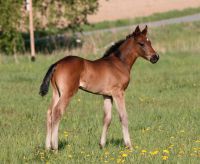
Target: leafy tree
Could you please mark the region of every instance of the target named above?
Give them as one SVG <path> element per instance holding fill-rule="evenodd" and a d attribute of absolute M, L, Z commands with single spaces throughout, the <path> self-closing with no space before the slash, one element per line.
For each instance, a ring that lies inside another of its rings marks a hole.
<path fill-rule="evenodd" d="M 81 31 L 81 24 L 88 24 L 87 16 L 97 11 L 99 5 L 97 0 L 33 0 L 33 8 L 34 14 L 35 28 L 39 30 L 48 30 L 52 28 L 61 28 L 66 30 L 70 30 L 74 32 L 77 31 Z M 22 37 L 22 28 L 27 27 L 28 21 L 23 20 L 27 20 L 28 14 L 24 14 L 24 0 L 0 0 L 0 50 L 8 54 L 13 54 L 17 51 L 22 51 L 24 46 L 24 41 Z"/>
<path fill-rule="evenodd" d="M 20 9 L 22 5 L 23 1 L 21 0 L 14 0 L 16 1 L 10 0 L 0 0 L 0 43 L 0 49 L 7 54 L 14 54 L 17 52 L 15 51 L 23 50 L 23 41 L 21 33 L 18 32 L 20 27 L 21 16 Z"/>
<path fill-rule="evenodd" d="M 47 29 L 52 27 L 63 28 L 68 29 L 73 31 L 81 31 L 81 25 L 84 24 L 88 24 L 87 16 L 92 14 L 96 12 L 97 10 L 99 5 L 98 0 L 35 0 L 34 3 L 35 8 L 35 12 L 40 14 L 36 19 L 37 24 L 36 22 L 38 28 L 42 28 Z M 39 21 L 42 20 L 37 18 L 41 16 L 42 16 L 43 22 Z M 67 23 L 67 28 L 66 26 Z"/>

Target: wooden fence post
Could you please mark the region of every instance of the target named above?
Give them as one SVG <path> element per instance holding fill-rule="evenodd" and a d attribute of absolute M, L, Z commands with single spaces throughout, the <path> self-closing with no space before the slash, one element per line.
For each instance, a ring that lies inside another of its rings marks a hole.
<path fill-rule="evenodd" d="M 31 54 L 31 61 L 35 61 L 35 49 L 34 34 L 33 20 L 32 7 L 32 0 L 26 0 L 26 8 L 29 12 L 29 24 L 30 36 L 30 40 Z"/>

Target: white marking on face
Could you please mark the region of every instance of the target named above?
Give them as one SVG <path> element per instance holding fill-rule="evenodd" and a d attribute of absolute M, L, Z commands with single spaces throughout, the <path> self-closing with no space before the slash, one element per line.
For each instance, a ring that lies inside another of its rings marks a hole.
<path fill-rule="evenodd" d="M 148 37 L 146 40 L 149 41 Z"/>

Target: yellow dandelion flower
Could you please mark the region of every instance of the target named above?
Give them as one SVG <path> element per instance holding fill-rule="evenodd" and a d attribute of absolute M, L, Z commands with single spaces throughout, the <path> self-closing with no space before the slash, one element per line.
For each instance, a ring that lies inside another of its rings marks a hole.
<path fill-rule="evenodd" d="M 123 155 L 122 153 L 122 157 L 127 157 L 128 155 L 124 153 Z"/>
<path fill-rule="evenodd" d="M 176 137 L 172 136 L 169 138 L 173 139 Z"/>
<path fill-rule="evenodd" d="M 168 149 L 173 149 L 174 145 L 172 144 L 170 145 L 169 145 Z"/>
<path fill-rule="evenodd" d="M 169 154 L 169 150 L 165 149 L 164 151 L 163 149 L 163 153 Z"/>
<path fill-rule="evenodd" d="M 152 155 L 153 157 L 153 155 L 157 155 L 159 152 L 160 151 L 156 150 L 149 153 Z"/>
<path fill-rule="evenodd" d="M 105 159 L 104 163 L 108 163 L 110 161 L 106 161 Z"/>
<path fill-rule="evenodd" d="M 109 160 L 114 160 L 116 158 L 112 158 Z"/>
<path fill-rule="evenodd" d="M 79 98 L 78 101 L 79 102 L 82 100 Z"/>
<path fill-rule="evenodd" d="M 199 143 L 200 143 L 200 140 L 197 140 L 194 142 Z"/>
<path fill-rule="evenodd" d="M 162 156 L 162 160 L 167 160 L 168 158 L 168 156 Z"/>
<path fill-rule="evenodd" d="M 108 155 L 110 153 L 107 151 L 106 150 L 105 155 Z"/>
<path fill-rule="evenodd" d="M 142 150 L 141 153 L 146 153 L 148 151 L 146 150 Z"/>
<path fill-rule="evenodd" d="M 138 149 L 139 147 L 140 146 L 135 146 L 135 149 Z"/>
<path fill-rule="evenodd" d="M 193 150 L 198 150 L 198 148 L 194 147 Z"/>
<path fill-rule="evenodd" d="M 72 158 L 72 155 L 68 155 L 69 158 Z"/>

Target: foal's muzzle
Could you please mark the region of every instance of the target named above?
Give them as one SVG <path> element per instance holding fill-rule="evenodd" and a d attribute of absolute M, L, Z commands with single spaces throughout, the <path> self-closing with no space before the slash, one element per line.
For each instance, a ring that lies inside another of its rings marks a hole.
<path fill-rule="evenodd" d="M 159 55 L 157 54 L 153 55 L 152 55 L 150 59 L 150 61 L 153 65 L 154 64 L 159 60 Z"/>

